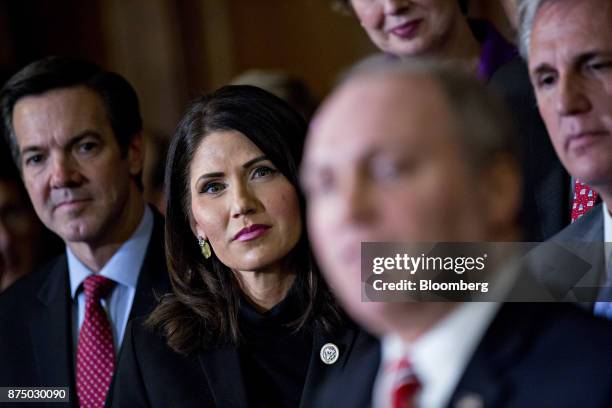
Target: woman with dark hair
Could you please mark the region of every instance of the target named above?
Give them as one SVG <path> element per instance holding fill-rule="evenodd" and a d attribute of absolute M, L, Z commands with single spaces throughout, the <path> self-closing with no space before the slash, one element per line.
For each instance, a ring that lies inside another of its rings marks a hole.
<path fill-rule="evenodd" d="M 136 320 L 127 336 L 109 400 L 112 406 L 212 406 L 293 407 L 310 405 L 314 387 L 334 372 L 345 368 L 359 332 L 344 324 L 343 317 L 312 259 L 304 225 L 304 200 L 298 188 L 298 170 L 306 129 L 304 120 L 279 98 L 253 86 L 226 86 L 192 104 L 179 125 L 168 154 L 166 172 L 167 217 L 166 228 L 166 250 L 173 293 L 166 295 L 144 325 Z"/>

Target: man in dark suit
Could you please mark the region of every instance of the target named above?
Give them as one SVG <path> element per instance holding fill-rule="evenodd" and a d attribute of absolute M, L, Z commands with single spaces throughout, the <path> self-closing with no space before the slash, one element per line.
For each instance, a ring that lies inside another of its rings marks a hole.
<path fill-rule="evenodd" d="M 592 266 L 586 275 L 576 275 L 562 268 L 551 267 L 550 272 L 543 278 L 568 292 L 576 287 L 593 289 L 607 301 L 612 301 L 612 293 L 605 289 L 595 290 L 603 285 L 610 286 L 606 272 L 609 257 L 603 247 L 603 242 L 612 242 L 612 216 L 609 211 L 612 201 L 612 70 L 609 58 L 612 51 L 612 4 L 595 0 L 586 0 L 578 2 L 558 0 L 527 2 L 523 4 L 521 27 L 522 53 L 528 60 L 531 81 L 535 90 L 539 109 L 547 127 L 553 146 L 562 163 L 574 179 L 588 185 L 576 192 L 577 196 L 584 195 L 584 207 L 595 207 L 551 239 L 553 243 L 568 242 L 585 243 L 567 249 L 568 253 L 574 253 Z M 604 304 L 595 304 L 595 313 L 612 318 L 612 311 Z M 592 291 L 588 291 L 582 296 L 576 300 L 595 301 Z M 597 206 L 593 197 L 597 193 L 603 203 Z M 555 257 L 549 257 L 548 263 L 554 264 Z"/>
<path fill-rule="evenodd" d="M 314 119 L 307 141 L 302 176 L 307 198 L 310 237 L 323 272 L 349 313 L 382 341 L 374 344 L 341 375 L 323 386 L 316 406 L 437 407 L 524 407 L 541 406 L 572 407 L 580 404 L 602 408 L 612 404 L 611 326 L 570 304 L 502 303 L 518 294 L 525 273 L 507 260 L 489 269 L 494 273 L 488 281 L 498 284 L 498 302 L 425 302 L 369 301 L 369 294 L 375 287 L 361 248 L 363 242 L 429 243 L 434 242 L 510 242 L 521 238 L 517 214 L 520 207 L 520 175 L 508 119 L 498 101 L 476 81 L 451 68 L 424 62 L 396 63 L 382 60 L 358 66 L 328 99 Z M 421 269 L 415 275 L 432 276 Z"/>
<path fill-rule="evenodd" d="M 37 215 L 47 227 L 61 237 L 66 245 L 66 252 L 41 269 L 18 282 L 0 296 L 0 386 L 69 387 L 70 404 L 74 406 L 98 407 L 103 405 L 127 323 L 131 318 L 150 312 L 156 302 L 156 296 L 166 292 L 169 286 L 165 265 L 162 217 L 144 203 L 140 181 L 144 157 L 142 125 L 136 93 L 125 79 L 88 62 L 64 57 L 50 57 L 30 64 L 13 76 L 1 90 L 0 99 L 6 137 Z"/>

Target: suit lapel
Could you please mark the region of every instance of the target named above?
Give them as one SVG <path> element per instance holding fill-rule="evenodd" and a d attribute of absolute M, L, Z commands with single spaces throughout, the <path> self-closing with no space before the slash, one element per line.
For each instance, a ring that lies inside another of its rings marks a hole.
<path fill-rule="evenodd" d="M 147 251 L 139 276 L 134 299 L 129 320 L 149 314 L 157 303 L 157 299 L 162 295 L 170 291 L 166 262 L 164 254 L 164 220 L 160 214 L 153 210 L 154 216 L 154 225 Z"/>
<path fill-rule="evenodd" d="M 352 328 L 348 328 L 343 330 L 335 336 L 325 335 L 319 331 L 315 331 L 313 338 L 313 346 L 310 360 L 301 400 L 300 407 L 306 407 L 313 406 L 313 400 L 316 390 L 328 379 L 340 375 L 346 364 L 353 349 L 357 335 L 357 330 Z M 336 345 L 339 351 L 339 356 L 337 361 L 332 364 L 327 364 L 322 361 L 320 353 L 323 346 L 329 343 Z"/>
<path fill-rule="evenodd" d="M 335 338 L 340 351 L 339 360 L 334 364 L 326 368 L 320 359 L 320 346 L 330 341 L 321 335 L 316 335 L 312 355 L 311 365 L 302 396 L 301 407 L 321 406 L 330 407 L 370 407 L 372 399 L 372 388 L 377 374 L 381 356 L 380 344 L 375 338 L 356 328 L 350 328 Z"/>
<path fill-rule="evenodd" d="M 48 276 L 42 285 L 38 293 L 38 299 L 40 303 L 40 312 L 34 314 L 29 325 L 38 374 L 42 385 L 70 386 L 71 401 L 76 402 L 76 389 L 74 369 L 72 326 L 72 312 L 68 279 L 68 271 L 66 258 L 63 254 L 50 270 Z"/>
<path fill-rule="evenodd" d="M 508 400 L 512 389 L 507 377 L 511 368 L 520 362 L 525 350 L 529 345 L 530 339 L 534 338 L 533 331 L 537 329 L 538 317 L 533 315 L 533 307 L 528 303 L 507 303 L 502 305 L 499 311 L 471 359 L 451 398 L 449 407 L 456 407 L 467 406 L 482 407 L 501 406 L 504 401 Z"/>
<path fill-rule="evenodd" d="M 223 348 L 203 351 L 198 356 L 199 361 L 205 375 L 216 405 L 220 407 L 235 408 L 243 408 L 247 407 L 247 399 L 237 351 L 233 348 Z"/>
<path fill-rule="evenodd" d="M 585 264 L 584 271 L 575 282 L 569 282 L 572 296 L 571 300 L 582 302 L 581 305 L 587 309 L 592 309 L 595 298 L 601 286 L 602 279 L 606 280 L 606 262 L 605 258 L 603 216 L 602 204 L 596 206 L 556 237 L 553 240 L 569 252 L 575 258 Z M 561 267 L 562 276 L 566 276 L 573 271 L 582 269 L 571 267 L 565 262 Z"/>
<path fill-rule="evenodd" d="M 467 370 L 453 394 L 449 407 L 460 407 L 464 406 L 477 407 L 487 407 L 500 406 L 509 389 L 506 384 L 483 354 L 477 352 L 470 362 Z M 466 401 L 471 402 L 468 405 Z"/>
<path fill-rule="evenodd" d="M 583 216 L 580 220 L 576 221 L 576 231 L 578 235 L 576 239 L 585 242 L 603 242 L 604 238 L 603 223 L 603 204 L 597 205 Z"/>

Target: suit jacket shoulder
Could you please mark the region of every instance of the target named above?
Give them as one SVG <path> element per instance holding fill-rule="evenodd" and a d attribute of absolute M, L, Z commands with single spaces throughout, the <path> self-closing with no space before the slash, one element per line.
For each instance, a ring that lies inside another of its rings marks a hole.
<path fill-rule="evenodd" d="M 612 323 L 595 318 L 588 313 L 570 304 L 560 303 L 508 303 L 503 305 L 471 359 L 452 397 L 450 407 L 460 406 L 466 398 L 481 403 L 477 406 L 514 407 L 549 406 L 560 407 L 588 406 L 593 407 L 610 407 L 612 402 L 612 350 L 609 345 L 612 340 Z"/>

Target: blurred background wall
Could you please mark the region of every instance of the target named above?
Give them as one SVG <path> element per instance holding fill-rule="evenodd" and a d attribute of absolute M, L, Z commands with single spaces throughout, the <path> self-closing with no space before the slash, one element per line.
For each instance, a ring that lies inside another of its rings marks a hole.
<path fill-rule="evenodd" d="M 123 75 L 132 83 L 139 95 L 147 138 L 149 142 L 144 174 L 145 194 L 163 210 L 162 184 L 166 142 L 173 132 L 187 102 L 202 93 L 212 91 L 248 69 L 264 69 L 285 72 L 305 82 L 315 100 L 323 98 L 343 70 L 361 58 L 376 51 L 354 17 L 334 10 L 331 0 L 0 0 L 0 79 L 2 83 L 27 63 L 49 55 L 68 55 L 86 58 Z M 469 0 L 470 15 L 491 19 L 506 34 L 511 35 L 501 4 L 515 0 Z"/>
<path fill-rule="evenodd" d="M 343 68 L 374 50 L 360 27 L 352 18 L 333 11 L 329 0 L 0 0 L 0 73 L 2 82 L 24 65 L 43 56 L 61 54 L 84 57 L 122 74 L 134 85 L 139 93 L 146 129 L 161 134 L 171 134 L 187 101 L 199 93 L 209 91 L 226 83 L 236 75 L 250 68 L 283 70 L 302 78 L 317 97 L 322 97 L 330 88 L 338 74 Z"/>

